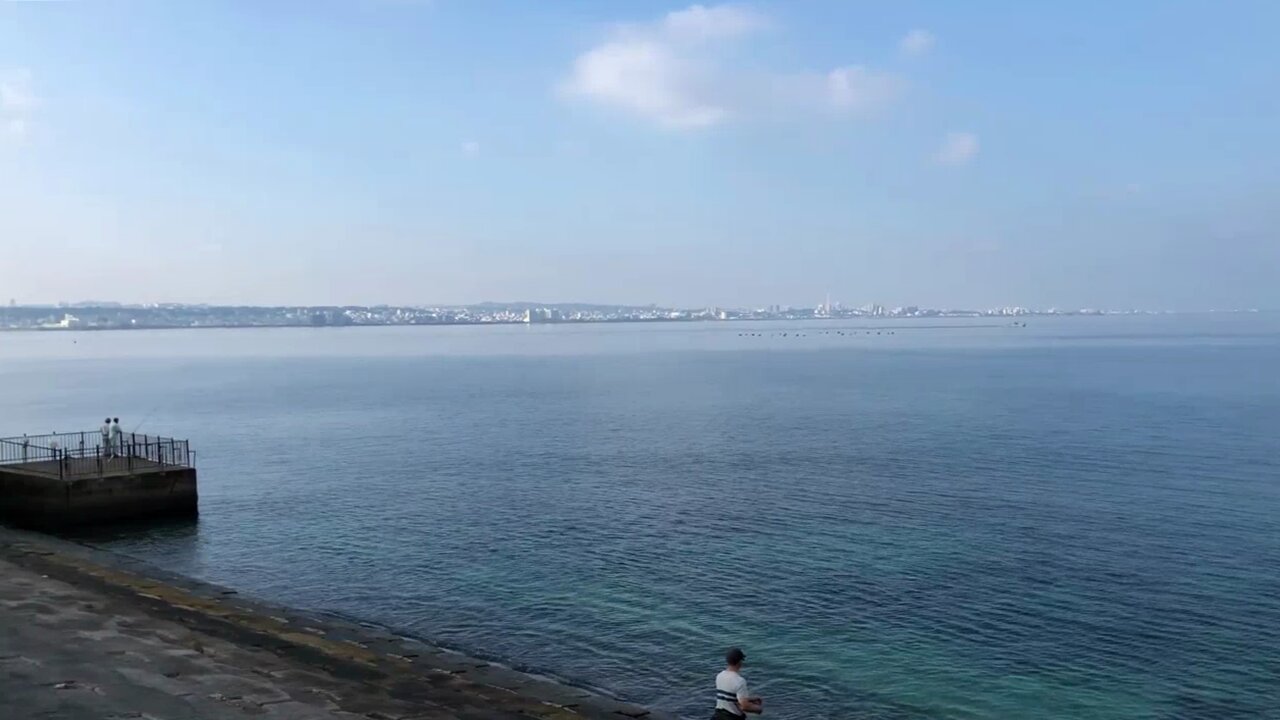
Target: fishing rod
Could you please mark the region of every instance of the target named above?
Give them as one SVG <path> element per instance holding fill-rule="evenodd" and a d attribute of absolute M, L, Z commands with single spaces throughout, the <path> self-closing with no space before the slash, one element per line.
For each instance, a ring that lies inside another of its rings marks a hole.
<path fill-rule="evenodd" d="M 154 414 L 158 408 L 158 404 L 144 416 L 135 426 L 131 431 L 131 434 L 136 434 L 137 430 Z"/>

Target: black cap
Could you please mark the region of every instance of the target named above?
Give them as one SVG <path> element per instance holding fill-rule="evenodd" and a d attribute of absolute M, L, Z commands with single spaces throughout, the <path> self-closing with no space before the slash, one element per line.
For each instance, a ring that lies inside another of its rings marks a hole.
<path fill-rule="evenodd" d="M 739 648 L 733 647 L 726 652 L 726 662 L 730 665 L 738 665 L 745 661 L 746 657 L 743 651 Z"/>

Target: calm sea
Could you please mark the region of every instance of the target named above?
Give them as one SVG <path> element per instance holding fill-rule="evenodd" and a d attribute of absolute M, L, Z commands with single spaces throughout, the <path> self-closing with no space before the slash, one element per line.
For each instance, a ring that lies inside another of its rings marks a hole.
<path fill-rule="evenodd" d="M 355 616 L 515 666 L 558 676 L 695 718 L 706 717 L 723 648 L 738 643 L 749 653 L 747 674 L 776 718 L 1280 718 L 1280 315 L 1028 319 L 1026 328 L 978 322 L 630 325 L 0 334 L 1 434 L 92 429 L 109 413 L 129 429 L 190 438 L 199 455 L 202 512 L 199 523 L 91 537 L 93 542 L 274 601 Z"/>

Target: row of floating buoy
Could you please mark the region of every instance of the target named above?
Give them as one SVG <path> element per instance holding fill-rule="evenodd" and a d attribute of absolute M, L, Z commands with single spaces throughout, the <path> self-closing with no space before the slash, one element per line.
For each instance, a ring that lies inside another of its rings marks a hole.
<path fill-rule="evenodd" d="M 767 333 L 739 332 L 738 337 L 807 337 L 806 333 L 791 332 Z M 816 334 L 819 335 L 833 335 L 853 337 L 860 334 L 856 331 L 823 331 Z M 897 331 L 874 331 L 874 335 L 895 335 Z M 872 335 L 873 331 L 868 330 L 861 334 Z"/>

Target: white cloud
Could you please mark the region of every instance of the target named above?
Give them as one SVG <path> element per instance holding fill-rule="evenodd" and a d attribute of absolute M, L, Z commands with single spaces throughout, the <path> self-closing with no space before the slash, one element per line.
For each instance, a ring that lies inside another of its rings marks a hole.
<path fill-rule="evenodd" d="M 578 56 L 559 90 L 565 97 L 584 100 L 632 113 L 668 128 L 702 128 L 717 125 L 730 119 L 816 109 L 852 113 L 871 111 L 893 100 L 904 83 L 895 75 L 859 66 L 840 67 L 826 72 L 789 74 L 751 67 L 737 50 L 770 24 L 767 19 L 751 10 L 734 5 L 692 6 L 649 23 L 617 25 L 605 41 Z"/>
<path fill-rule="evenodd" d="M 23 69 L 19 69 L 6 72 L 0 72 L 0 112 L 11 113 L 20 113 L 29 111 L 35 107 L 37 101 L 31 90 L 31 75 L 29 70 Z"/>
<path fill-rule="evenodd" d="M 827 75 L 827 99 L 834 107 L 856 111 L 871 111 L 886 105 L 896 98 L 903 86 L 902 79 L 893 74 L 871 70 L 862 66 L 850 66 L 832 70 Z"/>
<path fill-rule="evenodd" d="M 6 71 L 0 71 L 0 128 L 4 137 L 20 139 L 26 135 L 29 129 L 29 117 L 38 104 L 38 100 L 31 90 L 31 73 L 25 69 Z"/>
<path fill-rule="evenodd" d="M 934 158 L 938 163 L 948 165 L 964 165 L 971 161 L 979 153 L 979 140 L 975 134 L 967 132 L 951 132 L 945 137 L 941 147 Z"/>
<path fill-rule="evenodd" d="M 904 55 L 911 56 L 921 56 L 929 52 L 935 44 L 935 38 L 933 34 L 926 30 L 922 29 L 913 29 L 902 38 L 899 43 L 899 49 Z"/>
<path fill-rule="evenodd" d="M 679 49 L 663 42 L 638 38 L 630 38 L 603 44 L 576 58 L 570 79 L 562 86 L 565 93 L 631 111 L 671 127 L 698 127 L 716 124 L 728 116 L 730 110 L 714 97 L 714 91 L 706 81 L 706 72 L 697 67 L 697 61 L 681 54 Z"/>
<path fill-rule="evenodd" d="M 462 153 L 468 156 L 474 156 L 479 154 L 481 149 L 480 142 L 473 140 L 466 140 L 461 145 Z"/>
<path fill-rule="evenodd" d="M 674 37 L 687 39 L 702 40 L 737 37 L 766 27 L 767 23 L 763 17 L 748 9 L 732 5 L 706 6 L 696 4 L 685 9 L 668 13 L 663 20 L 663 27 Z"/>

